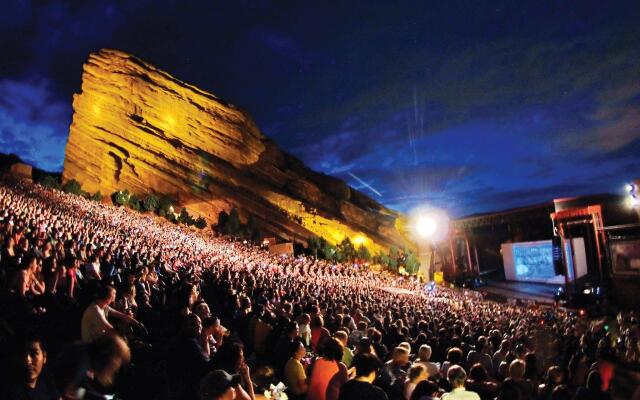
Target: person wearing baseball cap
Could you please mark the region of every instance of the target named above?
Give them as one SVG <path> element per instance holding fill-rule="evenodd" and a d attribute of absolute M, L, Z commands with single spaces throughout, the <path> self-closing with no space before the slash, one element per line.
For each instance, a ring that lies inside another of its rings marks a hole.
<path fill-rule="evenodd" d="M 236 388 L 241 382 L 241 378 L 239 374 L 231 375 L 223 370 L 215 370 L 208 373 L 202 380 L 200 384 L 199 396 L 199 400 L 236 400 Z"/>

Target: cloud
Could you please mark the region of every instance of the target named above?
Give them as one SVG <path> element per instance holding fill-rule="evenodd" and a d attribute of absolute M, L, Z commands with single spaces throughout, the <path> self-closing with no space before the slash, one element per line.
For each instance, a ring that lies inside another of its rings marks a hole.
<path fill-rule="evenodd" d="M 47 82 L 41 79 L 22 81 L 8 80 L 0 80 L 0 144 L 3 152 L 17 154 L 25 161 L 33 165 L 46 170 L 59 171 L 62 167 L 71 111 L 69 106 L 65 103 L 55 99 L 49 89 Z"/>

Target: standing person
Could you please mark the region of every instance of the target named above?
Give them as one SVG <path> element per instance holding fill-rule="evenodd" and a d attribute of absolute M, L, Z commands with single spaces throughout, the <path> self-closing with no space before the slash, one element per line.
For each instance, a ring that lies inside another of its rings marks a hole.
<path fill-rule="evenodd" d="M 333 338 L 329 338 L 321 350 L 320 357 L 315 360 L 311 368 L 308 391 L 307 394 L 307 400 L 334 400 L 338 398 L 341 386 L 347 379 L 347 367 L 341 362 L 343 355 L 343 347 L 337 339 Z"/>
<path fill-rule="evenodd" d="M 447 372 L 447 378 L 453 389 L 449 392 L 444 394 L 442 397 L 443 400 L 481 400 L 480 396 L 476 393 L 465 389 L 465 384 L 467 377 L 466 373 L 462 367 L 458 365 L 452 365 Z"/>
<path fill-rule="evenodd" d="M 414 362 L 424 365 L 426 368 L 430 378 L 435 378 L 439 376 L 439 369 L 440 369 L 439 365 L 431 361 L 432 350 L 430 346 L 426 344 L 420 346 L 418 353 L 418 359 Z"/>
<path fill-rule="evenodd" d="M 288 389 L 288 391 L 292 400 L 299 400 L 304 399 L 308 388 L 307 377 L 302 361 L 306 354 L 306 350 L 304 344 L 300 338 L 294 342 L 292 353 L 284 367 L 284 382 Z"/>
<path fill-rule="evenodd" d="M 355 356 L 353 362 L 356 372 L 356 376 L 341 387 L 339 400 L 388 400 L 386 393 L 380 388 L 373 384 L 382 365 L 381 361 L 374 355 L 370 353 L 363 353 Z"/>
<path fill-rule="evenodd" d="M 429 378 L 429 374 L 425 366 L 421 364 L 416 363 L 411 366 L 407 374 L 407 378 L 404 385 L 404 396 L 405 400 L 409 400 L 411 398 L 412 394 L 416 387 L 419 383 L 428 379 Z"/>
<path fill-rule="evenodd" d="M 559 366 L 551 366 L 547 371 L 545 378 L 545 383 L 538 385 L 537 400 L 551 400 L 552 393 L 555 387 L 562 384 L 564 374 L 562 370 Z"/>
<path fill-rule="evenodd" d="M 311 326 L 311 346 L 313 351 L 316 352 L 320 349 L 318 348 L 323 345 L 328 338 L 330 338 L 330 332 L 324 326 L 324 321 L 321 315 L 318 315 L 312 319 Z"/>

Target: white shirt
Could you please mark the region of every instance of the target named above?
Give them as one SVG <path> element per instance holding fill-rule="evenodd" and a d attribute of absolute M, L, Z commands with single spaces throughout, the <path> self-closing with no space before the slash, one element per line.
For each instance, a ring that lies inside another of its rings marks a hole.
<path fill-rule="evenodd" d="M 476 392 L 468 391 L 463 388 L 456 388 L 449 392 L 442 395 L 441 399 L 454 400 L 481 400 L 480 396 Z"/>
<path fill-rule="evenodd" d="M 105 333 L 105 326 L 111 327 L 111 324 L 107 321 L 108 314 L 111 309 L 108 305 L 104 310 L 98 306 L 95 302 L 92 302 L 83 313 L 81 324 L 81 338 L 83 342 L 91 342 Z"/>

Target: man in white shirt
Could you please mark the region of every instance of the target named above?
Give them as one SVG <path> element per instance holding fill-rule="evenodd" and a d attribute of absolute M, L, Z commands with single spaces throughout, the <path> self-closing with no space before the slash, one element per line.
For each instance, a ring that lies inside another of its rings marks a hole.
<path fill-rule="evenodd" d="M 481 400 L 480 396 L 475 392 L 465 390 L 465 383 L 467 376 L 463 368 L 457 365 L 449 367 L 447 374 L 447 378 L 453 389 L 452 391 L 444 394 L 440 399 L 447 400 Z"/>
<path fill-rule="evenodd" d="M 85 342 L 92 342 L 97 338 L 105 334 L 116 334 L 117 332 L 108 320 L 108 317 L 113 317 L 127 322 L 141 328 L 145 328 L 142 324 L 130 316 L 113 309 L 109 306 L 115 301 L 116 295 L 116 289 L 109 285 L 103 285 L 98 290 L 98 295 L 95 301 L 86 308 L 83 314 L 81 324 L 81 339 Z"/>

